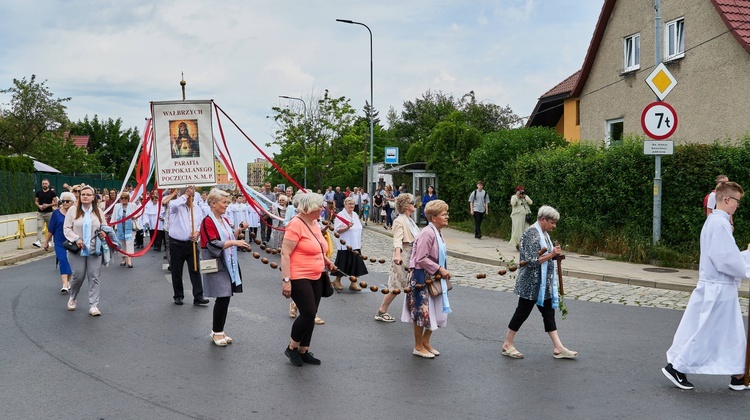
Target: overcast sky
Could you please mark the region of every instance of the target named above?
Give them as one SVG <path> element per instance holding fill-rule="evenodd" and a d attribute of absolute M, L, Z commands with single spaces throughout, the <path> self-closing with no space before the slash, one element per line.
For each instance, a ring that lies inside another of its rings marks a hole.
<path fill-rule="evenodd" d="M 298 1 L 283 0 L 165 1 L 3 0 L 0 4 L 0 88 L 12 87 L 12 79 L 37 75 L 56 96 L 73 98 L 67 103 L 69 119 L 76 121 L 88 117 L 122 118 L 126 127 L 136 127 L 142 132 L 150 101 L 182 99 L 179 82 L 184 71 L 188 99 L 213 99 L 262 147 L 271 140 L 274 129 L 271 107 L 291 105 L 278 95 L 309 97 L 328 89 L 333 97 L 346 96 L 360 113 L 370 97 L 369 36 L 365 27 L 335 22 L 335 18 L 365 22 L 373 32 L 374 104 L 384 122 L 389 107 L 399 112 L 404 101 L 412 101 L 430 89 L 459 97 L 473 89 L 478 100 L 511 107 L 519 116 L 529 116 L 539 96 L 581 68 L 603 0 L 397 0 L 366 1 L 354 0 Z M 228 131 L 228 141 L 238 172 L 260 154 L 235 131 Z M 9 97 L 0 95 L 2 106 L 7 106 Z"/>

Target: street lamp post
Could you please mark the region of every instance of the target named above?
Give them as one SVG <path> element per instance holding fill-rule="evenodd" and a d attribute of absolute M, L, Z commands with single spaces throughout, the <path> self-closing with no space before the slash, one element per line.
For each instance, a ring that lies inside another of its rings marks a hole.
<path fill-rule="evenodd" d="M 307 138 L 303 138 L 303 142 L 305 142 L 303 149 L 304 155 L 304 177 L 303 186 L 306 191 L 307 189 L 307 170 L 306 159 L 307 155 L 306 150 L 306 139 Z M 307 119 L 307 110 L 305 101 L 301 98 L 283 95 L 278 96 L 285 99 L 302 101 L 303 107 L 303 112 L 305 122 Z M 305 131 L 305 137 L 306 137 L 306 129 Z"/>
<path fill-rule="evenodd" d="M 372 32 L 366 24 L 350 20 L 340 19 L 336 19 L 337 22 L 358 25 L 365 27 L 368 30 L 370 38 L 370 86 L 371 90 L 370 111 L 370 140 L 369 163 L 369 174 L 370 184 L 374 181 L 373 174 L 373 154 L 374 132 L 374 124 L 373 81 L 373 59 L 372 36 Z M 367 191 L 372 194 L 374 192 L 370 190 L 371 185 L 367 184 Z"/>

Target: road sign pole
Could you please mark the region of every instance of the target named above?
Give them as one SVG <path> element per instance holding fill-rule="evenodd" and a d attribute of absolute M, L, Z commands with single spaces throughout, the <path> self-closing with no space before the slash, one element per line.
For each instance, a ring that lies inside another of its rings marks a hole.
<path fill-rule="evenodd" d="M 653 235 L 652 242 L 654 246 L 661 240 L 661 221 L 662 199 L 662 190 L 661 167 L 661 155 L 655 155 L 655 172 L 654 185 L 653 214 Z"/>
<path fill-rule="evenodd" d="M 661 155 L 655 155 L 655 170 L 653 204 L 653 231 L 652 244 L 655 245 L 661 240 L 661 221 L 662 199 L 661 159 Z M 655 0 L 654 4 L 655 10 L 655 65 L 660 64 L 662 60 L 661 47 L 661 27 L 660 4 L 660 0 Z"/>

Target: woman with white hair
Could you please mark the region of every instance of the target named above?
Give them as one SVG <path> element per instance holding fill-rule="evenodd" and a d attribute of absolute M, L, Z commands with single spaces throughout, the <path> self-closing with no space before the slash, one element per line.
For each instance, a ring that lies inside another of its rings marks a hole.
<path fill-rule="evenodd" d="M 433 331 L 447 326 L 447 317 L 452 311 L 448 297 L 448 287 L 447 282 L 452 277 L 447 268 L 447 247 L 442 234 L 442 229 L 449 225 L 449 206 L 442 200 L 435 200 L 428 203 L 424 210 L 429 224 L 417 236 L 414 241 L 410 264 L 411 272 L 410 282 L 411 292 L 406 294 L 401 320 L 413 324 L 414 342 L 413 355 L 423 358 L 433 359 L 441 353 L 431 345 L 431 338 Z M 436 278 L 432 281 L 440 281 L 443 292 L 436 296 L 430 294 L 427 280 L 438 275 L 442 277 L 441 281 Z"/>
<path fill-rule="evenodd" d="M 47 251 L 49 246 L 50 240 L 54 237 L 54 249 L 59 265 L 59 269 L 62 280 L 62 284 L 61 293 L 66 294 L 70 289 L 70 282 L 72 271 L 67 256 L 67 252 L 63 245 L 66 240 L 63 231 L 64 220 L 68 210 L 75 202 L 75 197 L 73 193 L 69 192 L 63 192 L 60 196 L 59 205 L 58 209 L 54 210 L 50 218 L 47 236 L 44 242 L 44 250 Z"/>
<path fill-rule="evenodd" d="M 561 343 L 555 321 L 555 310 L 559 305 L 555 259 L 562 252 L 560 246 L 553 244 L 549 236 L 548 232 L 554 229 L 560 218 L 559 212 L 546 204 L 539 209 L 536 223 L 527 229 L 522 235 L 520 241 L 520 261 L 526 262 L 518 271 L 514 293 L 519 296 L 518 305 L 508 327 L 505 340 L 502 345 L 502 355 L 512 358 L 520 359 L 525 356 L 514 347 L 514 337 L 535 306 L 541 312 L 545 330 L 549 335 L 553 344 L 553 357 L 557 359 L 575 359 L 579 353 L 568 349 Z"/>
<path fill-rule="evenodd" d="M 334 232 L 339 233 L 338 251 L 336 257 L 335 264 L 338 268 L 335 281 L 331 284 L 339 291 L 343 290 L 343 286 L 340 281 L 343 275 L 360 277 L 369 273 L 361 257 L 355 254 L 360 254 L 362 231 L 363 227 L 357 214 L 354 210 L 355 204 L 355 200 L 351 197 L 347 197 L 344 201 L 344 209 L 337 216 L 334 222 Z M 355 291 L 362 291 L 357 282 L 350 282 L 349 289 Z"/>
<path fill-rule="evenodd" d="M 327 280 L 325 271 L 334 269 L 334 265 L 326 256 L 328 245 L 322 234 L 318 223 L 323 205 L 323 195 L 307 192 L 295 198 L 298 215 L 290 221 L 287 226 L 282 246 L 281 262 L 282 282 L 282 293 L 284 297 L 293 299 L 299 311 L 299 317 L 293 322 L 289 343 L 284 353 L 296 367 L 305 364 L 320 365 L 321 361 L 313 356 L 309 349 L 315 325 L 315 320 L 323 290 L 323 282 Z"/>
<path fill-rule="evenodd" d="M 278 196 L 277 202 L 279 207 L 271 209 L 272 213 L 279 217 L 281 220 L 275 219 L 273 221 L 273 226 L 274 226 L 268 246 L 273 249 L 282 247 L 282 245 L 284 234 L 285 223 L 284 219 L 287 211 L 287 196 L 282 194 Z"/>
<path fill-rule="evenodd" d="M 203 297 L 216 297 L 213 312 L 213 323 L 210 337 L 215 345 L 222 347 L 232 343 L 232 338 L 227 335 L 224 330 L 230 299 L 233 294 L 242 292 L 242 279 L 238 259 L 237 248 L 250 251 L 250 244 L 238 238 L 247 225 L 243 222 L 233 229 L 225 215 L 230 202 L 228 193 L 214 187 L 208 195 L 206 200 L 210 208 L 210 213 L 201 221 L 200 232 L 201 260 L 216 259 L 218 271 L 213 273 L 203 273 Z"/>

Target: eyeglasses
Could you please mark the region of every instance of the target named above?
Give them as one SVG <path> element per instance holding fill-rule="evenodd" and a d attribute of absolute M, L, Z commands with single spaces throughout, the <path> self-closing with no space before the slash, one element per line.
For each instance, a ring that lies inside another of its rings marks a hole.
<path fill-rule="evenodd" d="M 86 193 L 82 193 L 79 195 L 84 196 L 92 196 L 95 194 Z"/>
<path fill-rule="evenodd" d="M 740 199 L 733 197 L 729 196 L 731 197 L 726 197 L 728 198 L 736 201 L 737 203 L 737 207 L 741 206 L 740 205 Z"/>
<path fill-rule="evenodd" d="M 59 200 L 59 202 L 63 204 L 67 203 L 71 203 L 74 201 L 70 200 Z"/>

